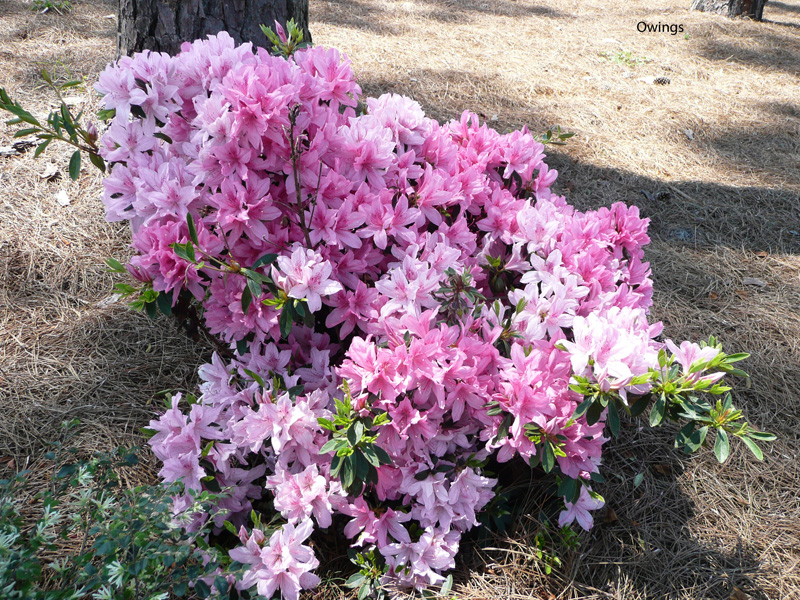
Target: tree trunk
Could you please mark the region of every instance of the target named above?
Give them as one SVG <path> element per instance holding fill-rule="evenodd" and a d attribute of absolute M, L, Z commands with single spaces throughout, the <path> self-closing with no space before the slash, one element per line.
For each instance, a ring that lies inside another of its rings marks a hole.
<path fill-rule="evenodd" d="M 264 46 L 268 43 L 260 28 L 262 24 L 272 27 L 276 20 L 284 26 L 292 18 L 304 32 L 304 41 L 311 41 L 308 25 L 308 0 L 120 0 L 118 26 L 118 55 L 129 55 L 146 49 L 174 54 L 179 51 L 182 42 L 195 40 L 225 30 L 239 43 L 250 41 L 259 46 Z"/>
<path fill-rule="evenodd" d="M 755 20 L 761 20 L 763 14 L 764 6 L 768 0 L 693 0 L 689 9 L 723 14 L 729 17 L 745 16 Z"/>

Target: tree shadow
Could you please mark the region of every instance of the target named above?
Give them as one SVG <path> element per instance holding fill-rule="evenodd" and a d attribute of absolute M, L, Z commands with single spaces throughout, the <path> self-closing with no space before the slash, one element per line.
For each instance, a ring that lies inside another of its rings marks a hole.
<path fill-rule="evenodd" d="M 770 0 L 766 8 L 771 12 L 774 10 L 778 10 L 800 14 L 800 5 L 793 5 L 782 2 L 775 0 Z"/>
<path fill-rule="evenodd" d="M 702 457 L 688 457 L 670 447 L 677 427 L 660 430 L 631 431 L 639 424 L 628 421 L 624 439 L 610 441 L 604 451 L 603 471 L 607 483 L 595 487 L 607 500 L 606 506 L 595 514 L 595 524 L 571 565 L 571 575 L 577 587 L 593 593 L 596 598 L 673 598 L 690 591 L 692 597 L 725 600 L 734 597 L 736 588 L 753 600 L 771 600 L 775 591 L 761 565 L 755 548 L 751 547 L 732 531 L 737 526 L 729 521 L 743 515 L 749 502 L 747 494 L 730 486 L 719 486 L 692 498 L 686 492 L 687 482 L 703 474 Z M 714 531 L 700 509 L 703 502 L 714 502 L 719 516 L 718 530 Z M 702 541 L 697 533 L 704 533 Z"/>
<path fill-rule="evenodd" d="M 763 30 L 758 32 L 758 37 L 732 37 L 709 39 L 705 41 L 699 52 L 700 56 L 708 60 L 716 62 L 734 62 L 758 67 L 768 71 L 781 72 L 796 74 L 800 63 L 800 38 L 794 33 L 781 34 Z"/>
<path fill-rule="evenodd" d="M 527 17 L 532 16 L 550 18 L 565 18 L 567 15 L 545 4 L 534 4 L 505 0 L 422 0 L 432 8 L 426 16 L 437 21 L 448 23 L 470 23 L 476 15 L 482 15 L 504 17 Z"/>
<path fill-rule="evenodd" d="M 359 2 L 358 0 L 330 0 L 324 3 L 317 3 L 311 15 L 312 23 L 317 21 L 325 23 L 380 35 L 396 35 L 397 31 L 395 27 L 387 23 L 384 17 L 387 10 L 372 3 Z"/>
<path fill-rule="evenodd" d="M 71 9 L 60 12 L 54 10 L 40 11 L 32 9 L 32 5 L 18 0 L 8 0 L 0 4 L 0 19 L 15 19 L 25 21 L 16 27 L 0 28 L 0 39 L 15 40 L 25 40 L 52 29 L 63 29 L 87 39 L 96 38 L 116 38 L 116 25 L 117 3 L 113 0 L 97 0 L 89 4 L 83 3 L 73 5 Z M 106 17 L 113 15 L 113 20 Z"/>

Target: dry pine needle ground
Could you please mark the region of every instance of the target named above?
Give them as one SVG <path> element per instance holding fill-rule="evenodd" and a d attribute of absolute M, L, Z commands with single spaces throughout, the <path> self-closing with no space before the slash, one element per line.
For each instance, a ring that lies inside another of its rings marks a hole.
<path fill-rule="evenodd" d="M 455 587 L 460 598 L 551 598 L 800 599 L 800 103 L 800 0 L 769 1 L 761 24 L 686 11 L 688 0 L 310 0 L 313 41 L 347 52 L 367 95 L 394 92 L 412 96 L 436 119 L 456 118 L 465 108 L 480 114 L 501 132 L 526 125 L 536 134 L 556 125 L 577 134 L 565 147 L 550 149 L 549 163 L 561 172 L 556 189 L 582 210 L 621 200 L 637 204 L 652 221 L 649 251 L 656 288 L 653 317 L 665 322 L 665 336 L 698 341 L 714 333 L 729 351 L 750 351 L 751 387 L 736 389 L 736 399 L 754 425 L 780 435 L 759 465 L 739 447 L 721 468 L 709 451 L 688 459 L 670 448 L 671 431 L 641 431 L 633 424 L 607 454 L 605 494 L 611 510 L 597 515 L 598 524 L 557 576 L 546 577 L 533 552 L 536 524 L 521 518 L 510 535 L 465 551 Z M 0 471 L 41 465 L 42 450 L 65 419 L 81 419 L 78 445 L 86 451 L 142 442 L 136 431 L 159 411 L 157 391 L 191 389 L 196 367 L 210 352 L 163 322 L 153 323 L 113 300 L 104 258 L 128 256 L 129 230 L 103 222 L 100 176 L 87 167 L 76 184 L 66 177 L 68 150 L 54 146 L 35 162 L 31 152 L 0 158 L 0 412 Z M 0 4 L 0 85 L 38 114 L 46 115 L 53 101 L 36 73 L 44 66 L 66 79 L 85 77 L 90 85 L 114 53 L 116 2 L 77 0 L 67 15 L 32 13 L 30 1 L 8 0 Z M 637 32 L 638 22 L 684 25 L 681 34 Z M 89 86 L 74 93 L 88 110 L 96 109 L 97 99 Z M 153 462 L 132 476 L 131 483 L 153 480 Z M 12 144 L 10 129 L 0 126 L 0 147 Z M 312 595 L 321 598 L 339 594 L 333 584 Z M 56 195 L 63 190 L 70 203 L 63 207 Z M 669 85 L 653 85 L 657 77 L 668 77 Z M 56 167 L 61 177 L 45 178 Z"/>

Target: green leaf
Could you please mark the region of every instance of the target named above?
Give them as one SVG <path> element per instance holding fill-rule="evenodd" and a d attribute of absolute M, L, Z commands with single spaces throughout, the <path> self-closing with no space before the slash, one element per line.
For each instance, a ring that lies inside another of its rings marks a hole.
<path fill-rule="evenodd" d="M 742 436 L 741 439 L 759 461 L 763 461 L 763 454 L 760 448 L 756 444 L 753 440 L 746 436 Z"/>
<path fill-rule="evenodd" d="M 356 471 L 355 470 L 354 457 L 352 454 L 343 458 L 342 480 L 342 484 L 346 490 L 352 486 L 355 480 Z"/>
<path fill-rule="evenodd" d="M 252 302 L 253 297 L 249 286 L 245 286 L 242 293 L 241 302 L 242 312 L 246 315 L 250 306 Z"/>
<path fill-rule="evenodd" d="M 446 597 L 450 592 L 452 588 L 453 584 L 453 577 L 450 573 L 446 578 L 441 587 L 440 594 Z"/>
<path fill-rule="evenodd" d="M 219 575 L 214 578 L 214 586 L 220 594 L 227 594 L 230 585 L 225 577 Z"/>
<path fill-rule="evenodd" d="M 746 359 L 750 357 L 750 353 L 734 353 L 736 354 L 727 355 L 724 360 L 724 362 L 729 363 L 737 362 Z"/>
<path fill-rule="evenodd" d="M 338 449 L 340 443 L 340 439 L 331 439 L 325 444 L 323 446 L 319 451 L 320 454 L 326 454 L 334 451 Z"/>
<path fill-rule="evenodd" d="M 651 400 L 651 394 L 645 394 L 634 401 L 634 402 L 630 407 L 630 414 L 632 417 L 636 417 L 643 413 L 649 405 Z"/>
<path fill-rule="evenodd" d="M 596 424 L 599 421 L 601 416 L 604 409 L 603 405 L 599 401 L 594 401 L 586 412 L 586 420 L 587 424 L 592 425 Z"/>
<path fill-rule="evenodd" d="M 763 441 L 768 442 L 773 441 L 777 438 L 775 435 L 767 432 L 755 431 L 750 431 L 747 435 L 751 438 L 755 440 Z"/>
<path fill-rule="evenodd" d="M 530 456 L 529 461 L 530 468 L 534 469 L 540 465 L 542 454 L 542 446 L 537 447 L 537 451 Z"/>
<path fill-rule="evenodd" d="M 80 174 L 81 156 L 80 150 L 76 150 L 72 155 L 69 164 L 69 175 L 72 180 L 77 180 Z"/>
<path fill-rule="evenodd" d="M 643 482 L 644 474 L 642 471 L 635 476 L 634 481 L 634 488 L 637 488 Z"/>
<path fill-rule="evenodd" d="M 337 455 L 333 457 L 331 464 L 331 477 L 338 477 L 340 473 L 341 469 L 343 465 L 343 458 Z"/>
<path fill-rule="evenodd" d="M 686 445 L 690 437 L 695 429 L 695 422 L 689 422 L 680 430 L 676 436 L 675 443 L 675 447 L 679 448 L 683 447 L 687 453 L 690 451 Z"/>
<path fill-rule="evenodd" d="M 620 426 L 620 419 L 616 405 L 615 401 L 611 400 L 608 405 L 607 421 L 612 434 L 615 438 L 619 436 Z"/>
<path fill-rule="evenodd" d="M 651 410 L 649 422 L 651 427 L 655 427 L 661 424 L 666 413 L 666 397 L 664 393 L 659 395 L 659 396 Z"/>
<path fill-rule="evenodd" d="M 371 589 L 369 585 L 362 585 L 358 591 L 357 600 L 365 600 L 370 593 Z"/>
<path fill-rule="evenodd" d="M 703 426 L 695 432 L 690 436 L 690 440 L 692 451 L 696 451 L 698 449 L 704 444 L 709 428 L 708 426 Z"/>
<path fill-rule="evenodd" d="M 273 253 L 268 253 L 260 258 L 252 265 L 252 269 L 256 269 L 263 266 L 269 265 L 273 263 L 278 259 L 278 255 Z"/>
<path fill-rule="evenodd" d="M 160 292 L 156 299 L 157 305 L 160 311 L 167 316 L 170 316 L 172 313 L 172 298 L 171 294 L 164 292 Z"/>
<path fill-rule="evenodd" d="M 102 157 L 98 154 L 94 152 L 90 152 L 89 155 L 90 162 L 103 173 L 107 172 L 106 171 L 106 164 Z"/>
<path fill-rule="evenodd" d="M 173 140 L 169 136 L 162 132 L 157 132 L 153 134 L 153 137 L 160 139 L 169 144 L 173 144 Z"/>
<path fill-rule="evenodd" d="M 545 442 L 542 446 L 541 463 L 543 470 L 547 473 L 551 472 L 555 465 L 555 454 L 552 446 L 549 442 Z"/>
<path fill-rule="evenodd" d="M 48 138 L 38 145 L 34 153 L 34 158 L 38 158 L 47 147 L 50 143 L 52 140 L 52 138 Z"/>
<path fill-rule="evenodd" d="M 199 598 L 203 599 L 207 598 L 210 594 L 211 590 L 207 584 L 198 578 L 195 582 L 194 592 L 199 596 Z"/>
<path fill-rule="evenodd" d="M 259 297 L 262 293 L 262 289 L 260 284 L 252 278 L 248 277 L 247 280 L 247 287 L 252 295 L 252 298 L 255 299 Z"/>
<path fill-rule="evenodd" d="M 367 478 L 368 474 L 370 470 L 370 465 L 367 459 L 363 455 L 359 450 L 354 453 L 355 460 L 356 480 L 361 482 L 365 482 Z"/>
<path fill-rule="evenodd" d="M 373 448 L 379 460 L 382 465 L 388 465 L 392 463 L 391 458 L 387 452 L 384 449 L 377 445 L 372 445 Z"/>
<path fill-rule="evenodd" d="M 724 463 L 729 456 L 730 448 L 728 435 L 724 429 L 717 429 L 717 435 L 714 446 L 714 452 L 719 462 Z"/>
<path fill-rule="evenodd" d="M 249 345 L 247 339 L 241 339 L 236 342 L 236 346 L 237 352 L 240 356 L 242 356 L 247 353 Z"/>
<path fill-rule="evenodd" d="M 353 428 L 355 432 L 356 442 L 355 440 L 354 445 L 356 445 L 360 442 L 363 436 L 364 432 L 364 426 L 363 422 L 359 420 L 354 423 Z"/>
<path fill-rule="evenodd" d="M 109 272 L 122 273 L 126 272 L 126 270 L 122 263 L 117 260 L 113 258 L 109 258 L 104 262 L 110 267 Z"/>
<path fill-rule="evenodd" d="M 282 339 L 287 339 L 291 331 L 292 325 L 292 321 L 290 309 L 291 305 L 289 302 L 283 308 L 280 315 L 279 320 L 280 331 Z"/>
<path fill-rule="evenodd" d="M 187 213 L 186 219 L 190 238 L 195 245 L 200 246 L 200 245 L 193 217 L 191 213 Z"/>
<path fill-rule="evenodd" d="M 382 466 L 376 452 L 373 444 L 365 444 L 362 450 L 363 455 L 372 466 L 377 467 Z"/>
<path fill-rule="evenodd" d="M 589 397 L 591 398 L 587 398 L 577 406 L 572 416 L 572 419 L 577 419 L 584 415 L 592 405 L 594 401 L 594 397 Z"/>
<path fill-rule="evenodd" d="M 258 374 L 246 368 L 242 370 L 248 375 L 248 376 L 259 384 L 263 388 L 267 387 L 263 378 Z"/>
<path fill-rule="evenodd" d="M 60 86 L 60 89 L 63 90 L 74 87 L 79 86 L 83 84 L 83 80 L 72 80 L 65 83 Z"/>
<path fill-rule="evenodd" d="M 563 497 L 568 502 L 572 502 L 577 490 L 579 492 L 578 483 L 575 479 L 568 477 L 564 477 L 561 482 L 558 488 L 557 495 Z"/>
<path fill-rule="evenodd" d="M 366 581 L 366 576 L 359 572 L 350 576 L 345 583 L 346 587 L 353 589 L 358 587 Z"/>
<path fill-rule="evenodd" d="M 68 133 L 71 138 L 75 138 L 76 132 L 72 122 L 72 119 L 67 106 L 62 103 L 61 108 L 61 114 L 62 124 L 64 128 Z"/>
<path fill-rule="evenodd" d="M 41 130 L 38 128 L 28 128 L 17 131 L 13 136 L 13 138 L 18 138 L 23 137 L 34 134 Z"/>

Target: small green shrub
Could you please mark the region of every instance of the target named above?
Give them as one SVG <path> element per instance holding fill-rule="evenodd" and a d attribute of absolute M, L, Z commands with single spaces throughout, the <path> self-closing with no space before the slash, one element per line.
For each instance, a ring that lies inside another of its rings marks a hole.
<path fill-rule="evenodd" d="M 117 471 L 137 463 L 136 455 L 125 449 L 96 455 L 87 460 L 74 460 L 75 451 L 56 443 L 46 457 L 53 462 L 53 476 L 50 488 L 35 495 L 36 503 L 23 505 L 23 498 L 30 498 L 29 473 L 24 471 L 12 478 L 0 480 L 0 596 L 5 600 L 160 600 L 186 596 L 193 584 L 195 594 L 205 598 L 210 592 L 208 581 L 228 597 L 229 580 L 215 574 L 227 557 L 205 543 L 211 519 L 187 532 L 185 519 L 201 512 L 212 512 L 221 495 L 204 492 L 195 496 L 195 504 L 184 519 L 174 518 L 171 511 L 172 497 L 183 493 L 183 485 L 178 482 L 169 486 L 149 484 L 126 490 L 120 483 Z"/>
<path fill-rule="evenodd" d="M 42 13 L 53 10 L 60 14 L 70 11 L 72 7 L 69 0 L 33 0 L 31 10 Z"/>

